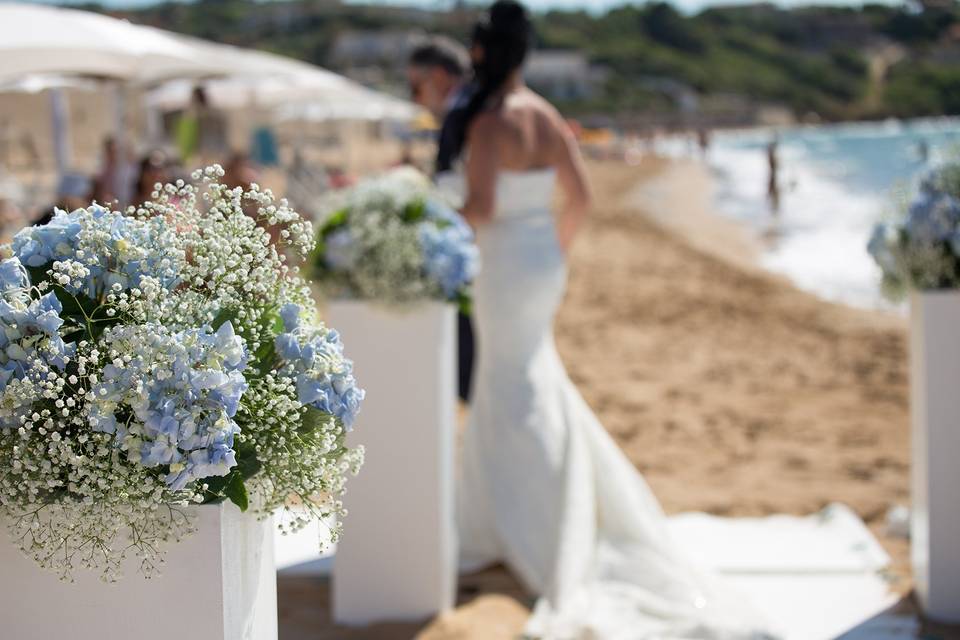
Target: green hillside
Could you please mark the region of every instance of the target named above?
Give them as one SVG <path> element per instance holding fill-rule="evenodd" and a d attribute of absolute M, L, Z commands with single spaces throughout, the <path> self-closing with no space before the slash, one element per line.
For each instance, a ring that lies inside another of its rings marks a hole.
<path fill-rule="evenodd" d="M 688 17 L 664 3 L 620 7 L 598 16 L 582 12 L 553 11 L 536 17 L 539 47 L 583 50 L 604 79 L 594 98 L 561 105 L 570 112 L 633 113 L 665 111 L 672 107 L 670 98 L 658 88 L 665 80 L 696 92 L 704 109 L 724 99 L 736 98 L 736 104 L 783 106 L 801 118 L 812 114 L 825 119 L 960 114 L 960 10 L 954 1 L 897 7 L 870 5 L 860 9 L 818 7 L 785 10 L 766 5 L 710 9 Z M 461 38 L 467 34 L 475 10 L 468 8 L 432 12 L 412 9 L 347 6 L 332 1 L 288 2 L 254 2 L 250 0 L 204 0 L 191 4 L 168 4 L 124 14 L 132 20 L 219 41 L 275 51 L 337 69 L 329 54 L 337 35 L 349 30 L 393 30 L 416 29 L 442 32 Z"/>

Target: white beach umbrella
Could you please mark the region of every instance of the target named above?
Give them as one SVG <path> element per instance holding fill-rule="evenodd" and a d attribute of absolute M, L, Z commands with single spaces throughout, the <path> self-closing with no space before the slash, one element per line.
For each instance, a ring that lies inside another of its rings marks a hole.
<path fill-rule="evenodd" d="M 98 88 L 99 83 L 88 78 L 64 76 L 57 74 L 32 74 L 0 82 L 0 94 L 6 93 L 23 94 L 37 94 L 48 90 L 61 89 L 71 89 L 93 91 Z"/>
<path fill-rule="evenodd" d="M 407 120 L 416 117 L 417 108 L 410 103 L 367 88 L 342 76 L 317 66 L 274 54 L 180 37 L 182 41 L 195 48 L 202 57 L 226 71 L 223 76 L 205 80 L 203 86 L 210 103 L 221 109 L 258 108 L 273 110 L 282 115 L 281 119 L 329 120 L 334 119 L 376 120 L 386 119 Z M 145 99 L 148 107 L 165 110 L 181 108 L 188 105 L 195 82 L 178 80 L 166 83 L 150 92 Z"/>
<path fill-rule="evenodd" d="M 89 12 L 47 6 L 10 3 L 0 3 L 0 81 L 6 81 L 33 74 L 87 75 L 150 82 L 172 77 L 212 75 L 223 71 L 212 62 L 198 58 L 196 50 L 174 36 L 160 30 L 131 24 L 125 21 Z"/>

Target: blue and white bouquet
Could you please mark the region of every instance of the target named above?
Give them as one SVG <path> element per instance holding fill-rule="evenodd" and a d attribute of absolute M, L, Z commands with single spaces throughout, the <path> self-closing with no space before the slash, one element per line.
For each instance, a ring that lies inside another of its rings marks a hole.
<path fill-rule="evenodd" d="M 303 259 L 314 249 L 313 229 L 285 204 L 254 184 L 246 191 L 224 187 L 219 166 L 194 173 L 195 184 L 158 185 L 151 201 L 121 213 L 97 206 L 70 212 L 58 211 L 50 223 L 21 230 L 4 250 L 0 271 L 0 516 L 21 548 L 41 565 L 68 579 L 77 566 L 99 570 L 105 579 L 115 579 L 126 556 L 135 556 L 144 575 L 155 574 L 162 560 L 164 543 L 190 533 L 193 524 L 185 506 L 228 500 L 263 517 L 287 508 L 281 529 L 297 529 L 311 517 L 339 517 L 346 473 L 359 467 L 363 451 L 348 449 L 343 442 L 363 399 L 337 333 L 317 322 L 309 287 L 287 257 Z M 273 244 L 265 226 L 278 230 L 280 240 Z"/>
<path fill-rule="evenodd" d="M 478 273 L 479 259 L 472 231 L 460 215 L 437 195 L 427 177 L 413 169 L 401 168 L 364 181 L 337 196 L 330 208 L 331 212 L 320 229 L 317 246 L 312 258 L 315 277 L 328 297 L 368 300 L 392 306 L 407 306 L 423 300 L 450 301 L 464 306 L 469 304 L 469 285 Z"/>
<path fill-rule="evenodd" d="M 868 251 L 882 269 L 884 290 L 890 298 L 900 298 L 909 290 L 935 290 L 960 288 L 960 163 L 950 163 L 933 169 L 920 180 L 914 196 L 900 220 L 893 223 L 881 223 L 875 227 L 868 245 Z"/>

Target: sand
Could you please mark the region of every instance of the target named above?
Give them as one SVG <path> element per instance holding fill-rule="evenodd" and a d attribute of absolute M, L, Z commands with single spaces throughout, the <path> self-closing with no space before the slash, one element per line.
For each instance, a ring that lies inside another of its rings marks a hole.
<path fill-rule="evenodd" d="M 726 245 L 703 240 L 733 233 L 728 223 L 707 213 L 703 172 L 696 165 L 651 161 L 640 169 L 658 189 L 636 187 L 638 171 L 616 165 L 593 166 L 593 178 L 611 198 L 602 199 L 574 250 L 569 291 L 557 324 L 558 345 L 571 374 L 603 422 L 651 484 L 668 512 L 699 510 L 721 515 L 805 514 L 836 500 L 848 504 L 872 527 L 901 569 L 906 562 L 905 545 L 885 535 L 883 521 L 890 506 L 909 501 L 908 379 L 905 323 L 900 317 L 827 303 L 750 264 L 742 251 L 752 243 L 744 236 Z M 687 230 L 681 235 L 651 221 L 672 216 L 672 228 Z"/>
<path fill-rule="evenodd" d="M 589 165 L 598 202 L 572 252 L 570 285 L 557 322 L 557 341 L 570 374 L 609 431 L 643 473 L 669 513 L 697 510 L 720 515 L 810 514 L 837 500 L 850 505 L 867 523 L 893 558 L 891 589 L 904 595 L 911 589 L 907 542 L 885 534 L 885 517 L 889 507 L 909 501 L 908 379 L 905 322 L 900 317 L 827 303 L 754 266 L 758 245 L 739 228 L 710 211 L 709 178 L 699 165 L 650 158 L 635 167 L 612 161 Z M 424 640 L 515 638 L 521 632 L 532 601 L 503 568 L 463 578 L 456 611 L 422 625 L 383 625 L 359 631 L 330 626 L 327 612 L 314 610 L 310 627 L 293 623 L 291 603 L 309 589 L 312 603 L 323 602 L 328 588 L 322 580 L 281 584 L 281 638 L 417 638 Z"/>

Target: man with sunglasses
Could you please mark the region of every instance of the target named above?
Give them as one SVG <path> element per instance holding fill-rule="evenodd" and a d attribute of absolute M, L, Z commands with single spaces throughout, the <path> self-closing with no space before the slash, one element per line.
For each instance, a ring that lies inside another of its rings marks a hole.
<path fill-rule="evenodd" d="M 453 156 L 456 137 L 456 127 L 463 123 L 458 116 L 466 106 L 473 90 L 468 80 L 470 65 L 468 53 L 464 47 L 448 38 L 436 36 L 415 47 L 409 56 L 407 72 L 412 100 L 432 113 L 442 124 L 438 140 L 438 147 L 435 171 L 439 173 L 450 170 Z M 458 392 L 462 401 L 468 402 L 471 388 L 474 350 L 473 332 L 470 317 L 460 312 L 458 319 Z"/>

